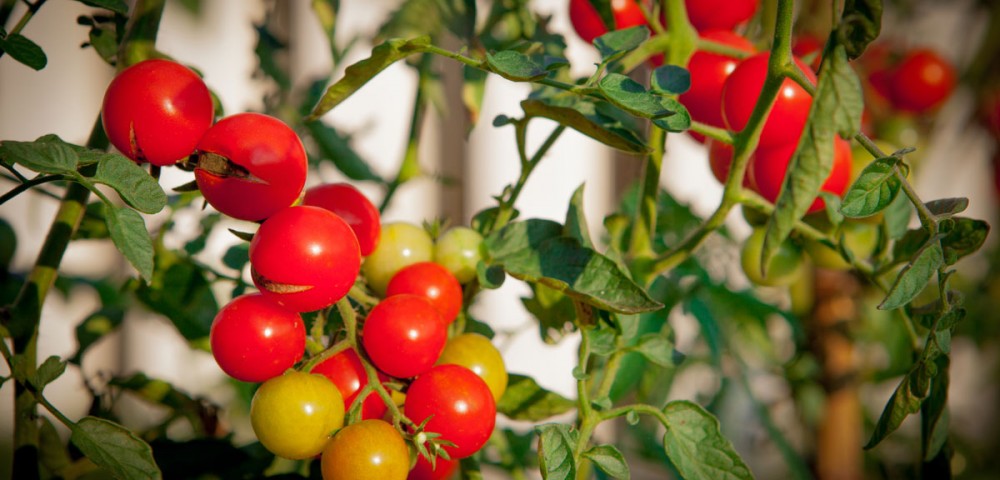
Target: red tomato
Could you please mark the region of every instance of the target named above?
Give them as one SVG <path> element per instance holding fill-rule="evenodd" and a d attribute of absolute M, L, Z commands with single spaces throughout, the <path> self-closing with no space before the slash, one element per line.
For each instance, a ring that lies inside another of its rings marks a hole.
<path fill-rule="evenodd" d="M 709 154 L 709 162 L 712 172 L 715 177 L 721 184 L 725 184 L 728 177 L 733 155 L 733 149 L 731 145 L 715 140 L 709 139 L 707 143 Z M 745 188 L 757 189 L 753 186 L 752 177 L 752 169 L 748 168 L 743 180 L 742 186 Z"/>
<path fill-rule="evenodd" d="M 461 309 L 463 294 L 461 286 L 455 277 L 445 267 L 433 262 L 420 262 L 408 266 L 400 270 L 393 276 L 388 285 L 386 291 L 387 296 L 402 294 L 413 294 L 427 298 L 438 312 L 446 323 L 453 322 Z"/>
<path fill-rule="evenodd" d="M 763 88 L 768 68 L 769 52 L 763 52 L 741 61 L 725 82 L 722 95 L 723 115 L 727 128 L 736 131 L 742 130 L 746 125 Z M 786 78 L 781 87 L 772 109 L 766 119 L 760 138 L 759 147 L 768 148 L 797 143 L 805 125 L 812 102 L 812 97 L 794 81 Z M 812 83 L 816 84 L 816 77 L 806 65 L 796 58 L 794 60 Z"/>
<path fill-rule="evenodd" d="M 362 256 L 368 256 L 377 246 L 381 230 L 380 214 L 378 208 L 356 188 L 346 183 L 318 185 L 307 190 L 302 203 L 306 205 L 321 207 L 336 213 L 351 227 L 357 238 Z"/>
<path fill-rule="evenodd" d="M 584 41 L 591 43 L 595 39 L 608 31 L 597 12 L 588 0 L 569 0 L 569 16 L 575 31 Z M 616 29 L 623 29 L 646 24 L 645 18 L 635 0 L 610 0 L 611 7 L 615 22 Z"/>
<path fill-rule="evenodd" d="M 261 225 L 250 244 L 249 253 L 252 274 L 255 285 L 269 299 L 298 312 L 313 311 L 328 307 L 344 297 L 353 285 L 360 269 L 361 258 L 356 238 L 348 225 L 334 213 L 317 207 L 305 206 L 288 207 L 270 217 Z"/>
<path fill-rule="evenodd" d="M 422 455 L 418 455 L 416 463 L 414 467 L 409 473 L 407 480 L 443 480 L 449 478 L 457 469 L 459 461 L 455 460 L 450 460 L 440 457 L 436 457 L 434 468 Z"/>
<path fill-rule="evenodd" d="M 465 367 L 457 365 L 439 365 L 415 379 L 408 390 L 405 405 L 405 415 L 418 424 L 429 418 L 424 431 L 440 433 L 442 439 L 455 443 L 454 447 L 444 447 L 445 451 L 455 460 L 471 456 L 485 444 L 494 428 L 496 416 L 496 404 L 486 383 L 472 371 Z"/>
<path fill-rule="evenodd" d="M 368 380 L 364 367 L 356 352 L 352 349 L 348 349 L 318 364 L 312 369 L 311 373 L 324 375 L 335 384 L 344 397 L 345 411 L 349 409 Z M 387 409 L 386 405 L 377 394 L 373 392 L 366 397 L 362 405 L 361 415 L 363 419 L 381 419 Z M 388 377 L 379 373 L 380 381 L 388 381 Z"/>
<path fill-rule="evenodd" d="M 752 17 L 758 8 L 758 0 L 685 0 L 686 7 L 689 20 L 697 30 L 702 31 L 713 29 L 722 29 L 731 30 Z"/>
<path fill-rule="evenodd" d="M 402 294 L 386 298 L 371 310 L 365 322 L 362 333 L 362 343 L 373 364 L 379 369 L 393 377 L 406 378 L 422 374 L 430 369 L 441 355 L 447 338 L 447 326 L 434 306 L 424 297 L 408 294 Z"/>
<path fill-rule="evenodd" d="M 183 65 L 164 59 L 152 59 L 135 64 L 119 73 L 109 85 L 105 94 L 102 107 L 102 121 L 104 129 L 111 143 L 126 156 L 138 162 L 146 161 L 159 166 L 171 165 L 191 155 L 202 136 L 211 125 L 214 117 L 214 108 L 208 88 L 197 74 Z"/>
<path fill-rule="evenodd" d="M 691 81 L 691 88 L 679 97 L 680 102 L 687 108 L 693 120 L 721 128 L 725 127 L 722 115 L 722 94 L 724 83 L 740 61 L 735 58 L 710 52 L 696 51 L 688 63 Z M 754 47 L 746 38 L 727 30 L 711 30 L 700 34 L 702 38 L 718 42 L 749 53 L 754 53 Z M 692 131 L 692 136 L 704 143 L 704 137 Z"/>
<path fill-rule="evenodd" d="M 199 167 L 195 169 L 195 177 L 200 190 L 208 202 L 221 213 L 242 220 L 259 221 L 292 204 L 298 197 L 305 183 L 307 167 L 306 152 L 296 133 L 279 119 L 256 113 L 240 113 L 223 119 L 209 129 L 198 143 Z"/>
<path fill-rule="evenodd" d="M 238 380 L 246 382 L 262 382 L 280 375 L 301 359 L 304 353 L 306 337 L 305 327 L 299 315 L 267 300 L 261 294 L 248 294 L 234 299 L 220 310 L 215 317 L 210 332 L 210 345 L 215 360 L 225 373 Z"/>
<path fill-rule="evenodd" d="M 890 99 L 895 107 L 900 110 L 918 113 L 925 112 L 938 106 L 946 100 L 954 89 L 957 81 L 957 75 L 953 66 L 946 60 L 930 49 L 918 49 L 910 52 L 904 57 L 893 73 L 891 82 L 892 86 Z"/>
<path fill-rule="evenodd" d="M 754 173 L 754 181 L 757 187 L 757 191 L 765 198 L 772 202 L 776 201 L 781 188 L 788 165 L 796 147 L 795 143 L 770 149 L 758 149 L 750 163 Z M 849 142 L 836 136 L 834 143 L 834 160 L 831 172 L 820 189 L 841 196 L 846 191 L 850 177 L 852 156 Z M 823 209 L 825 204 L 822 199 L 817 198 L 810 207 L 809 212 L 815 212 Z"/>

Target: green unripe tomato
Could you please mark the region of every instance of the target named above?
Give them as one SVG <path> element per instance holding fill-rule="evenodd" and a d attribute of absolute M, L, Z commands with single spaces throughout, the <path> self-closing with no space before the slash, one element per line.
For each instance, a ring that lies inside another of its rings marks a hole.
<path fill-rule="evenodd" d="M 330 440 L 331 433 L 343 426 L 345 413 L 343 397 L 335 385 L 325 376 L 291 371 L 263 383 L 252 398 L 250 414 L 252 427 L 258 439 L 266 449 L 278 456 L 290 459 L 307 459 L 319 455 Z"/>
<path fill-rule="evenodd" d="M 380 296 L 384 296 L 390 279 L 401 269 L 414 263 L 431 261 L 433 256 L 434 243 L 429 234 L 421 227 L 407 223 L 389 223 L 383 225 L 380 242 L 376 248 L 365 260 L 361 269 L 368 282 L 369 287 Z"/>
<path fill-rule="evenodd" d="M 476 265 L 482 259 L 481 248 L 483 241 L 482 235 L 475 230 L 467 227 L 454 227 L 445 232 L 436 240 L 434 248 L 434 261 L 449 270 L 461 284 L 466 284 L 476 277 Z"/>
<path fill-rule="evenodd" d="M 769 265 L 766 278 L 762 275 L 760 260 L 766 229 L 755 229 L 744 244 L 741 254 L 741 265 L 746 275 L 754 284 L 768 286 L 786 286 L 795 281 L 803 272 L 802 252 L 799 248 L 787 239 L 777 250 Z"/>
<path fill-rule="evenodd" d="M 842 235 L 846 248 L 854 254 L 855 258 L 866 259 L 870 257 L 878 246 L 879 234 L 877 226 L 869 223 L 855 222 L 845 222 L 841 227 L 841 232 L 837 235 Z M 820 242 L 814 241 L 807 241 L 804 246 L 806 251 L 818 267 L 835 270 L 848 270 L 852 267 L 840 254 L 837 250 L 831 248 Z"/>

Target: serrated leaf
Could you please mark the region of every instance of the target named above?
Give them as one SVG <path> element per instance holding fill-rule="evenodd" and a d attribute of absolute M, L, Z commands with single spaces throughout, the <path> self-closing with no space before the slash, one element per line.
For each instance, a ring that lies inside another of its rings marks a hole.
<path fill-rule="evenodd" d="M 902 269 L 886 297 L 878 307 L 881 310 L 890 310 L 901 307 L 909 302 L 921 292 L 944 262 L 944 256 L 940 242 L 932 242 L 923 248 L 909 264 Z"/>
<path fill-rule="evenodd" d="M 105 218 L 111 238 L 116 247 L 136 269 L 147 284 L 152 280 L 154 263 L 153 258 L 153 245 L 143 219 L 140 214 L 130 208 L 113 206 L 105 203 Z"/>
<path fill-rule="evenodd" d="M 635 115 L 652 119 L 659 119 L 676 113 L 676 107 L 669 103 L 667 98 L 649 92 L 640 84 L 626 75 L 615 73 L 609 73 L 598 82 L 598 87 L 608 100 L 620 108 Z"/>
<path fill-rule="evenodd" d="M 497 404 L 497 411 L 514 420 L 523 420 L 537 422 L 569 411 L 575 408 L 575 403 L 556 393 L 547 390 L 538 385 L 534 379 L 530 377 L 516 374 L 510 374 L 507 388 Z"/>
<path fill-rule="evenodd" d="M 979 250 L 985 242 L 990 230 L 990 225 L 985 221 L 961 217 L 955 217 L 953 225 L 941 240 L 945 264 L 954 265 L 958 260 Z"/>
<path fill-rule="evenodd" d="M 120 478 L 127 479 L 161 479 L 161 473 L 153 458 L 152 450 L 147 443 L 119 424 L 99 418 L 88 416 L 69 426 L 71 431 L 70 441 L 95 464 Z"/>
<path fill-rule="evenodd" d="M 542 478 L 546 480 L 575 480 L 577 468 L 574 457 L 574 449 L 577 441 L 578 433 L 571 426 L 563 424 L 546 424 L 535 427 L 539 437 L 538 457 Z"/>
<path fill-rule="evenodd" d="M 108 155 L 97 164 L 97 171 L 92 180 L 112 187 L 128 205 L 144 213 L 152 214 L 161 211 L 166 204 L 167 198 L 158 182 L 134 162 L 121 155 Z"/>
<path fill-rule="evenodd" d="M 590 460 L 602 471 L 613 478 L 626 479 L 630 479 L 630 471 L 623 455 L 614 445 L 600 445 L 591 448 L 581 455 Z"/>
<path fill-rule="evenodd" d="M 491 71 L 509 80 L 516 81 L 529 81 L 543 78 L 549 73 L 544 65 L 537 62 L 529 56 L 517 51 L 511 50 L 505 50 L 494 53 L 486 53 L 486 62 Z"/>
<path fill-rule="evenodd" d="M 533 98 L 521 102 L 521 106 L 527 116 L 547 118 L 573 129 L 610 147 L 632 154 L 647 154 L 649 149 L 627 120 L 608 115 L 615 112 L 610 109 L 615 109 L 623 115 L 627 115 L 619 109 L 608 104 L 574 96 L 564 96 L 543 99 Z"/>
<path fill-rule="evenodd" d="M 320 121 L 305 122 L 306 128 L 319 150 L 320 158 L 331 161 L 337 169 L 350 179 L 361 181 L 372 181 L 385 184 L 385 180 L 371 169 L 367 162 L 351 147 L 349 141 L 332 127 Z"/>
<path fill-rule="evenodd" d="M 37 391 L 42 391 L 44 387 L 56 379 L 63 374 L 66 368 L 66 362 L 62 361 L 58 356 L 50 356 L 39 366 L 31 382 Z"/>
<path fill-rule="evenodd" d="M 652 91 L 669 94 L 681 94 L 687 92 L 691 86 L 690 72 L 686 69 L 680 66 L 667 64 L 656 68 L 651 74 L 650 81 L 650 87 Z"/>
<path fill-rule="evenodd" d="M 846 193 L 840 211 L 846 216 L 852 218 L 861 218 L 873 215 L 885 209 L 897 196 L 903 184 L 894 172 L 898 159 L 894 157 L 888 157 L 875 160 L 864 169 Z"/>
<path fill-rule="evenodd" d="M 566 215 L 565 225 L 563 228 L 563 235 L 574 238 L 582 245 L 590 248 L 594 248 L 584 210 L 583 203 L 584 190 L 585 184 L 581 184 L 574 192 L 570 200 Z"/>
<path fill-rule="evenodd" d="M 635 351 L 639 353 L 650 362 L 663 367 L 670 367 L 676 365 L 677 355 L 670 341 L 658 333 L 652 333 L 641 336 L 634 348 Z"/>
<path fill-rule="evenodd" d="M 969 205 L 969 198 L 960 197 L 958 198 L 949 198 L 930 201 L 925 203 L 925 205 L 931 213 L 938 217 L 950 217 L 966 210 Z"/>
<path fill-rule="evenodd" d="M 6 52 L 10 57 L 34 70 L 38 71 L 44 68 L 47 64 L 47 56 L 38 44 L 20 34 L 13 34 L 4 38 L 0 38 L 0 51 Z"/>
<path fill-rule="evenodd" d="M 68 174 L 75 173 L 79 159 L 77 154 L 69 145 L 62 142 L 51 141 L 51 138 L 43 137 L 33 142 L 3 141 L 0 145 L 0 160 L 7 165 L 19 164 L 38 173 L 57 174 Z"/>
<path fill-rule="evenodd" d="M 430 44 L 430 38 L 425 36 L 409 40 L 397 39 L 391 39 L 375 47 L 372 51 L 371 56 L 347 67 L 343 78 L 328 88 L 321 99 L 306 120 L 315 120 L 331 110 L 358 90 L 383 70 L 392 64 L 412 54 L 424 51 Z"/>
<path fill-rule="evenodd" d="M 666 432 L 663 439 L 664 450 L 682 478 L 690 480 L 705 479 L 752 479 L 753 475 L 729 441 L 720 432 L 718 420 L 700 406 L 687 401 L 674 401 L 667 404 L 664 410 Z"/>
<path fill-rule="evenodd" d="M 612 61 L 637 48 L 650 37 L 649 29 L 642 25 L 637 26 L 624 29 L 612 30 L 594 39 L 593 44 L 597 49 L 601 56 L 604 63 Z"/>
<path fill-rule="evenodd" d="M 867 45 L 879 36 L 881 27 L 882 0 L 847 0 L 843 12 L 838 34 L 849 58 L 856 58 L 863 53 Z"/>
<path fill-rule="evenodd" d="M 89 347 L 95 343 L 105 335 L 111 332 L 122 323 L 124 316 L 124 311 L 119 308 L 103 308 L 91 314 L 78 325 L 75 330 L 78 345 L 76 353 L 69 361 L 77 365 L 81 365 L 83 355 Z"/>
<path fill-rule="evenodd" d="M 79 2 L 92 7 L 103 8 L 122 15 L 128 15 L 128 5 L 125 0 L 76 0 Z"/>

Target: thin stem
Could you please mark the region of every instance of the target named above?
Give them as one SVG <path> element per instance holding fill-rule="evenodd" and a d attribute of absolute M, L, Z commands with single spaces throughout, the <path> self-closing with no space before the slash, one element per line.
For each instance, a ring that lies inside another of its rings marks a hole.
<path fill-rule="evenodd" d="M 349 340 L 345 339 L 324 350 L 320 353 L 310 358 L 303 366 L 301 370 L 304 372 L 310 372 L 319 364 L 340 353 L 349 349 L 353 346 Z"/>
<path fill-rule="evenodd" d="M 532 157 L 526 161 L 522 160 L 522 168 L 518 180 L 500 204 L 497 216 L 489 231 L 494 231 L 501 228 L 509 222 L 513 215 L 513 207 L 523 188 L 526 183 L 528 178 L 533 170 L 559 137 L 566 129 L 565 125 L 560 124 L 551 132 L 549 136 Z M 524 147 L 519 144 L 519 149 Z"/>
<path fill-rule="evenodd" d="M 22 15 L 17 24 L 8 32 L 7 37 L 19 34 L 27 25 L 41 7 L 48 0 L 38 0 L 34 3 L 26 2 L 28 8 Z M 5 50 L 0 50 L 0 59 L 5 54 Z"/>
<path fill-rule="evenodd" d="M 40 175 L 16 186 L 12 189 L 1 196 L 0 197 L 0 205 L 1 205 L 32 187 L 46 183 L 66 179 L 64 175 L 59 174 L 57 175 Z"/>
<path fill-rule="evenodd" d="M 700 134 L 711 139 L 728 144 L 734 144 L 734 135 L 727 129 L 716 127 L 697 121 L 692 121 L 691 126 L 689 130 Z"/>
<path fill-rule="evenodd" d="M 652 239 L 656 229 L 656 204 L 660 186 L 660 178 L 666 138 L 666 131 L 654 126 L 650 135 L 650 143 L 653 147 L 644 164 L 642 179 L 642 191 L 631 231 L 629 247 L 629 253 L 631 257 L 653 256 Z"/>

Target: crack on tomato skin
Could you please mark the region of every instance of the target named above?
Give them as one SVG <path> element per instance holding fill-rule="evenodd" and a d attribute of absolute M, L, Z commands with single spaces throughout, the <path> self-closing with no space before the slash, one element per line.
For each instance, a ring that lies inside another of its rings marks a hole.
<path fill-rule="evenodd" d="M 142 149 L 139 145 L 134 126 L 134 122 L 130 122 L 129 127 L 129 147 L 131 151 L 129 152 L 136 162 L 141 163 L 146 162 L 146 158 L 143 154 Z"/>
<path fill-rule="evenodd" d="M 267 184 L 269 183 L 260 178 L 253 175 L 246 167 L 236 164 L 226 157 L 212 152 L 196 152 L 186 161 L 189 165 L 193 164 L 193 168 L 220 178 L 232 178 L 246 181 L 254 183 Z"/>
<path fill-rule="evenodd" d="M 277 294 L 287 294 L 300 293 L 310 290 L 314 287 L 310 285 L 298 285 L 282 283 L 274 281 L 259 273 L 256 269 L 251 266 L 251 275 L 254 283 L 262 290 Z"/>

